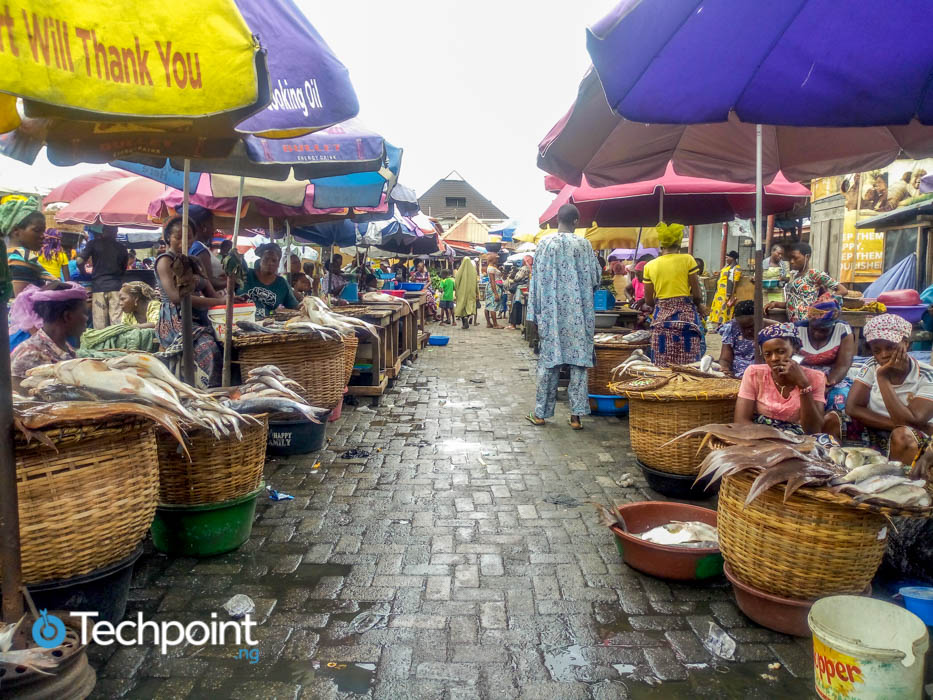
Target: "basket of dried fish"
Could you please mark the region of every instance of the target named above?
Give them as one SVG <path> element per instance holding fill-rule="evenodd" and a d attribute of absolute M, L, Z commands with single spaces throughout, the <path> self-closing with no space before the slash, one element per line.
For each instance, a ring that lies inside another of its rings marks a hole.
<path fill-rule="evenodd" d="M 127 557 L 145 536 L 155 515 L 159 478 L 154 419 L 165 420 L 159 410 L 132 403 L 64 402 L 54 403 L 18 404 L 15 409 L 16 461 L 23 579 L 26 585 L 71 578 L 92 572 Z"/>
<path fill-rule="evenodd" d="M 621 334 L 599 333 L 594 338 L 595 365 L 588 369 L 588 393 L 594 395 L 605 395 L 610 392 L 609 387 L 612 372 L 618 365 L 637 352 L 643 357 L 648 358 L 642 354 L 649 346 L 649 342 L 643 340 L 632 342 L 622 340 L 634 334 L 625 335 Z"/>
<path fill-rule="evenodd" d="M 681 372 L 668 368 L 659 368 L 635 361 L 615 369 L 609 390 L 629 398 L 629 427 L 633 452 L 641 463 L 656 470 L 676 474 L 695 475 L 703 456 L 698 454 L 700 439 L 699 435 L 667 445 L 673 439 L 691 429 L 705 424 L 731 421 L 740 383 L 738 380 Z"/>
<path fill-rule="evenodd" d="M 861 593 L 873 577 L 884 555 L 889 516 L 929 517 L 933 500 L 925 482 L 911 479 L 903 465 L 888 461 L 883 455 L 864 447 L 846 449 L 827 445 L 822 437 L 789 435 L 765 425 L 707 425 L 691 431 L 691 437 L 706 434 L 730 445 L 709 452 L 700 467 L 699 478 L 722 479 L 718 503 L 720 547 L 736 579 L 764 592 L 804 601 L 839 593 Z"/>

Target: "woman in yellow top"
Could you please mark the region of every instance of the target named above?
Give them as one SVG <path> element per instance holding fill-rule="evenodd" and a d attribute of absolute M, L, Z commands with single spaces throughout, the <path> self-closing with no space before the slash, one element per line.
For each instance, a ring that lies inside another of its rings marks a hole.
<path fill-rule="evenodd" d="M 37 261 L 55 280 L 70 281 L 70 274 L 68 265 L 69 261 L 68 255 L 63 250 L 61 244 L 61 233 L 55 229 L 47 229 L 44 234 L 44 240 L 43 245 L 37 257 Z"/>
<path fill-rule="evenodd" d="M 741 272 L 738 266 L 739 253 L 731 250 L 725 257 L 725 266 L 721 269 L 717 285 L 717 290 L 710 311 L 708 320 L 711 326 L 711 330 L 714 330 L 720 325 L 732 320 L 734 312 L 734 306 L 736 301 L 735 292 L 737 284 L 741 278 Z"/>
<path fill-rule="evenodd" d="M 142 281 L 135 281 L 124 284 L 121 288 L 119 294 L 122 311 L 121 323 L 142 328 L 155 328 L 159 320 L 161 304 L 158 294 L 152 287 Z"/>
<path fill-rule="evenodd" d="M 652 337 L 652 358 L 656 365 L 663 366 L 692 363 L 698 361 L 705 350 L 701 314 L 705 315 L 699 283 L 697 262 L 692 255 L 680 253 L 684 226 L 677 224 L 666 225 L 659 222 L 657 229 L 662 255 L 646 264 L 643 273 L 645 288 L 645 305 L 654 308 L 651 325 Z"/>

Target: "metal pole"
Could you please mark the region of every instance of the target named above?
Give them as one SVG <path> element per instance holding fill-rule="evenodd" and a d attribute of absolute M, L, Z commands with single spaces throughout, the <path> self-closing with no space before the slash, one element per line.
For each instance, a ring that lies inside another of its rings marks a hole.
<path fill-rule="evenodd" d="M 755 264 L 756 270 L 754 292 L 755 314 L 754 318 L 756 339 L 763 325 L 763 292 L 762 269 L 763 264 L 762 233 L 763 186 L 762 181 L 762 127 L 759 123 L 756 127 L 756 211 L 755 224 L 756 228 L 755 251 Z M 760 348 L 756 342 L 756 356 L 760 356 Z"/>
<path fill-rule="evenodd" d="M 182 336 L 182 365 L 184 382 L 194 386 L 193 330 L 192 309 L 190 293 L 181 296 Z M 188 238 L 189 228 L 190 160 L 186 158 L 184 164 L 183 198 L 182 221 L 182 254 L 188 256 L 189 244 Z"/>
<path fill-rule="evenodd" d="M 0 358 L 0 495 L 0 568 L 3 572 L 2 583 L 2 619 L 8 623 L 15 623 L 23 615 L 20 533 L 13 424 L 12 383 L 9 353 L 4 349 Z M 8 311 L 6 300 L 0 301 L 0 318 L 5 319 L 0 325 L 0 347 L 9 348 L 9 332 L 6 320 Z"/>
<path fill-rule="evenodd" d="M 233 275 L 228 274 L 226 282 L 225 334 L 223 360 L 222 383 L 224 387 L 230 386 L 232 381 L 232 344 L 233 308 L 236 282 Z M 237 255 L 237 244 L 242 206 L 245 178 L 241 176 L 239 180 L 233 232 L 231 254 Z"/>
<path fill-rule="evenodd" d="M 664 191 L 663 187 L 660 191 L 659 212 L 659 222 L 664 222 Z"/>

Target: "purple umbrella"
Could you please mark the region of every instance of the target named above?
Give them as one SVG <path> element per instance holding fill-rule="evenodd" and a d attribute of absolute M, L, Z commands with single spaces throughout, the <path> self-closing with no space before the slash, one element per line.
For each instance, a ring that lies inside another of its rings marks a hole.
<path fill-rule="evenodd" d="M 259 37 L 260 43 L 267 51 L 267 62 L 272 91 L 270 104 L 263 110 L 239 123 L 237 130 L 243 133 L 276 137 L 306 133 L 309 126 L 314 129 L 328 127 L 356 116 L 359 110 L 359 105 L 346 68 L 337 58 L 306 17 L 291 0 L 235 0 L 250 29 Z"/>

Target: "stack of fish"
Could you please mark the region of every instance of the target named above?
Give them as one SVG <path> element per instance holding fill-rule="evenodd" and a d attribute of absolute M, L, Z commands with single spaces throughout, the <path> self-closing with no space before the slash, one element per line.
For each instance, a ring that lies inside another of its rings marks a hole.
<path fill-rule="evenodd" d="M 208 429 L 219 439 L 233 436 L 242 439 L 241 427 L 257 420 L 251 416 L 243 416 L 222 404 L 209 394 L 189 386 L 177 379 L 157 357 L 147 353 L 132 353 L 104 361 L 87 358 L 80 358 L 30 369 L 20 386 L 31 395 L 45 402 L 65 402 L 55 410 L 60 419 L 70 413 L 77 420 L 87 419 L 84 403 L 106 401 L 130 402 L 164 410 L 189 424 Z M 118 413 L 110 403 L 111 416 Z M 31 409 L 35 407 L 23 405 L 22 409 Z"/>
<path fill-rule="evenodd" d="M 278 367 L 270 364 L 249 370 L 247 380 L 242 386 L 223 388 L 211 390 L 211 394 L 227 407 L 241 414 L 284 413 L 298 414 L 315 423 L 319 423 L 326 410 L 310 406 L 301 395 L 290 388 L 304 389 L 299 383 L 285 376 Z"/>
<path fill-rule="evenodd" d="M 611 375 L 614 380 L 623 377 L 651 376 L 653 375 L 664 376 L 676 375 L 678 368 L 664 368 L 656 366 L 647 355 L 639 348 L 634 350 L 630 356 L 624 360 L 621 364 L 614 368 Z M 718 363 L 714 362 L 711 356 L 707 355 L 698 361 L 685 366 L 698 370 L 706 376 L 720 378 L 725 377 Z"/>
<path fill-rule="evenodd" d="M 362 301 L 370 303 L 385 303 L 394 305 L 407 307 L 410 311 L 411 307 L 410 303 L 402 297 L 398 297 L 381 292 L 365 292 L 361 297 Z"/>
<path fill-rule="evenodd" d="M 314 334 L 325 340 L 339 340 L 344 336 L 351 336 L 355 334 L 378 341 L 378 332 L 375 326 L 359 319 L 334 313 L 322 299 L 310 295 L 302 300 L 299 314 L 282 323 L 269 318 L 260 323 L 249 321 L 237 321 L 238 331 L 247 333 L 280 334 L 296 332 Z"/>
<path fill-rule="evenodd" d="M 784 502 L 801 487 L 823 488 L 850 496 L 855 503 L 867 503 L 894 508 L 920 510 L 929 509 L 933 502 L 925 481 L 910 478 L 907 467 L 869 448 L 861 447 L 844 448 L 826 445 L 825 441 L 813 436 L 796 436 L 767 426 L 728 424 L 710 424 L 686 432 L 671 442 L 693 435 L 705 435 L 701 447 L 713 436 L 729 444 L 726 448 L 712 450 L 700 465 L 697 481 L 709 477 L 709 485 L 728 475 L 750 470 L 760 472 L 753 482 L 746 499 L 746 506 L 773 486 L 784 483 Z"/>

